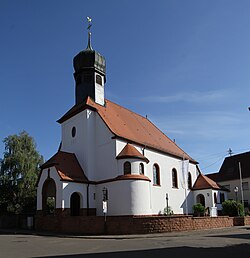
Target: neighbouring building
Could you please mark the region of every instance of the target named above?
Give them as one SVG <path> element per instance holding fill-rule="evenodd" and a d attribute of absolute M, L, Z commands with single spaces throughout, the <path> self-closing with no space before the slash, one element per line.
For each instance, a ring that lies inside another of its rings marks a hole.
<path fill-rule="evenodd" d="M 225 159 L 218 173 L 215 173 L 207 175 L 209 178 L 215 181 L 229 190 L 228 197 L 229 199 L 241 201 L 244 203 L 244 207 L 249 209 L 250 205 L 250 191 L 249 187 L 250 183 L 250 152 L 243 153 L 227 157 Z"/>
<path fill-rule="evenodd" d="M 37 212 L 43 216 L 52 213 L 57 215 L 74 216 L 96 215 L 101 217 L 105 213 L 110 216 L 131 215 L 155 215 L 164 213 L 166 206 L 170 206 L 175 214 L 190 214 L 195 203 L 200 202 L 206 207 L 213 209 L 211 215 L 216 216 L 216 211 L 222 198 L 227 198 L 227 192 L 212 180 L 201 174 L 198 168 L 197 162 L 171 140 L 148 119 L 137 114 L 105 98 L 106 68 L 105 58 L 91 47 L 91 36 L 89 32 L 87 48 L 76 55 L 73 60 L 75 84 L 75 105 L 58 120 L 62 134 L 60 148 L 56 154 L 43 164 L 37 185 Z"/>

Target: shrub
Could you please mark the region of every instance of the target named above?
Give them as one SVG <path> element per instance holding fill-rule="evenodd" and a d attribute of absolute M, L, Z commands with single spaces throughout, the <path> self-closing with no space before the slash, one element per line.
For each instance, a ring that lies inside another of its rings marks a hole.
<path fill-rule="evenodd" d="M 232 216 L 230 217 L 237 216 L 244 216 L 244 206 L 240 203 L 233 200 L 226 200 L 226 201 L 222 203 L 222 209 L 223 215 Z"/>
<path fill-rule="evenodd" d="M 201 203 L 196 203 L 198 204 L 193 205 L 193 209 L 195 217 L 196 216 L 204 216 L 205 208 Z"/>
<path fill-rule="evenodd" d="M 167 215 L 165 216 L 170 215 L 174 215 L 174 213 L 171 207 L 169 206 L 165 208 L 164 209 L 164 215 Z"/>

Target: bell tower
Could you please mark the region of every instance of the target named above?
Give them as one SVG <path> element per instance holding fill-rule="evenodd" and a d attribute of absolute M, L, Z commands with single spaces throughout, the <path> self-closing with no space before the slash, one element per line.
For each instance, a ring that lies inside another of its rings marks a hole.
<path fill-rule="evenodd" d="M 75 84 L 75 104 L 77 105 L 85 101 L 88 96 L 92 98 L 95 102 L 103 106 L 105 102 L 104 95 L 104 90 L 106 79 L 106 69 L 105 58 L 91 47 L 91 31 L 90 31 L 92 24 L 91 18 L 87 17 L 89 25 L 88 26 L 88 41 L 87 48 L 76 55 L 73 60 Z"/>

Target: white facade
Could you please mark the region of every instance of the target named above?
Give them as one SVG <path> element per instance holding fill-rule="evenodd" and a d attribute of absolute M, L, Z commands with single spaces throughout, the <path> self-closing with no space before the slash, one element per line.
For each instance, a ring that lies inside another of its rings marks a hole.
<path fill-rule="evenodd" d="M 163 214 L 166 207 L 166 193 L 168 196 L 168 204 L 172 209 L 175 214 L 185 214 L 192 213 L 192 208 L 195 199 L 192 192 L 187 187 L 186 178 L 184 181 L 182 170 L 182 160 L 138 145 L 133 146 L 148 159 L 149 163 L 139 159 L 134 158 L 122 159 L 115 159 L 125 146 L 127 142 L 112 137 L 114 136 L 98 114 L 94 111 L 86 109 L 62 123 L 62 138 L 61 151 L 67 152 L 75 154 L 88 180 L 95 182 L 88 185 L 83 183 L 69 182 L 61 182 L 55 168 L 50 168 L 50 176 L 56 183 L 57 192 L 56 199 L 56 208 L 70 208 L 70 196 L 75 192 L 79 193 L 81 202 L 80 208 L 96 208 L 96 215 L 103 215 L 102 209 L 103 191 L 104 186 L 108 189 L 108 215 L 134 215 Z M 125 161 L 131 162 L 131 175 L 139 175 L 139 164 L 142 163 L 144 167 L 144 175 L 152 181 L 130 179 L 116 180 L 116 177 L 124 175 L 123 166 Z M 46 172 L 43 172 L 38 185 L 38 210 L 42 210 L 42 188 L 46 178 Z M 153 185 L 153 167 L 154 163 L 158 165 L 160 173 L 160 185 Z M 197 169 L 195 164 L 189 163 L 189 171 L 191 175 L 193 185 L 198 175 Z M 177 172 L 177 187 L 173 187 L 172 182 L 172 171 L 174 168 Z M 73 128 L 75 128 L 75 135 L 72 135 Z"/>

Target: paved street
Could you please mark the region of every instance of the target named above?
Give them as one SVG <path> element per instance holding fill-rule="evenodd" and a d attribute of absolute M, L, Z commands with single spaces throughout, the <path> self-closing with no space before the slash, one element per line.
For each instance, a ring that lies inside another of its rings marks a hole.
<path fill-rule="evenodd" d="M 236 227 L 232 228 L 187 232 L 150 235 L 116 236 L 78 237 L 45 235 L 29 234 L 21 234 L 21 232 L 14 232 L 0 231 L 0 258 L 19 257 L 75 257 L 87 257 L 91 258 L 98 257 L 117 257 L 121 258 L 126 257 L 153 257 L 155 258 L 173 256 L 181 255 L 187 257 L 232 257 L 237 258 L 250 256 L 250 228 L 246 227 Z"/>

